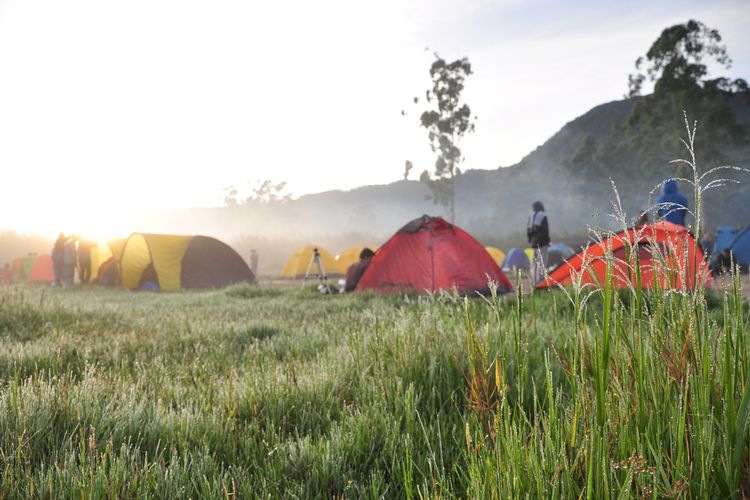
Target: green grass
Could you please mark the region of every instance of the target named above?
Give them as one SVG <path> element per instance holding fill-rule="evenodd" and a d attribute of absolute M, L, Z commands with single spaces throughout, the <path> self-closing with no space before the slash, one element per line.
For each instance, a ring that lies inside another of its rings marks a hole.
<path fill-rule="evenodd" d="M 0 488 L 3 497 L 334 497 L 536 497 L 585 498 L 738 497 L 750 494 L 748 447 L 750 313 L 739 295 L 619 292 L 605 288 L 588 297 L 552 292 L 496 299 L 464 299 L 448 293 L 435 296 L 323 296 L 293 287 L 240 287 L 196 293 L 156 294 L 92 288 L 66 290 L 20 286 L 0 288 Z"/>

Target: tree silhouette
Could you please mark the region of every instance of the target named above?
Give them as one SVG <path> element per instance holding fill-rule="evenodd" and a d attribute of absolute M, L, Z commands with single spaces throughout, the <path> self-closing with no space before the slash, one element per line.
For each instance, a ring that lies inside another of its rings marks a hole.
<path fill-rule="evenodd" d="M 472 73 L 471 65 L 466 57 L 449 63 L 436 54 L 436 59 L 430 67 L 430 73 L 433 83 L 432 88 L 426 91 L 426 102 L 434 107 L 423 112 L 420 118 L 421 126 L 427 129 L 430 144 L 432 151 L 438 153 L 433 172 L 424 171 L 419 179 L 430 188 L 430 200 L 449 209 L 451 222 L 455 222 L 455 181 L 461 172 L 458 166 L 463 160 L 458 144 L 463 136 L 474 131 L 470 107 L 461 101 L 461 93 L 464 88 L 464 80 Z M 419 98 L 414 98 L 416 104 Z"/>

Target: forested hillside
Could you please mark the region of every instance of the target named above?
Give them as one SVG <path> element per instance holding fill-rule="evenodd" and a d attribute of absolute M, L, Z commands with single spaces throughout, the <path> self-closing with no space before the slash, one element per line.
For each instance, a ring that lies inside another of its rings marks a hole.
<path fill-rule="evenodd" d="M 688 175 L 685 167 L 669 162 L 689 155 L 679 140 L 687 135 L 679 102 L 664 111 L 661 119 L 654 119 L 648 96 L 631 98 L 600 105 L 563 126 L 561 130 L 515 165 L 494 170 L 468 170 L 458 178 L 456 223 L 479 235 L 499 237 L 523 231 L 532 201 L 539 199 L 545 203 L 554 232 L 585 233 L 588 225 L 600 226 L 610 224 L 614 194 L 610 179 L 616 184 L 624 209 L 634 216 L 642 209 L 654 204 L 659 192 L 650 193 L 661 179 L 670 176 L 683 177 Z M 349 233 L 386 236 L 409 220 L 425 213 L 445 214 L 445 209 L 426 200 L 427 189 L 420 181 L 402 181 L 387 185 L 362 187 L 348 191 L 333 191 L 309 195 L 284 203 L 249 203 L 233 207 L 195 209 L 154 215 L 145 222 L 146 230 L 213 234 L 227 238 L 256 234 L 272 237 L 300 238 Z M 700 171 L 721 165 L 750 166 L 750 146 L 747 130 L 750 125 L 750 100 L 743 95 L 716 95 L 713 107 L 701 107 L 689 116 L 698 120 L 696 153 Z M 706 192 L 706 226 L 750 224 L 750 174 L 725 170 L 716 173 L 712 178 L 729 176 L 740 181 Z M 682 181 L 681 188 L 692 202 L 692 187 Z M 721 126 L 722 115 L 732 126 Z"/>

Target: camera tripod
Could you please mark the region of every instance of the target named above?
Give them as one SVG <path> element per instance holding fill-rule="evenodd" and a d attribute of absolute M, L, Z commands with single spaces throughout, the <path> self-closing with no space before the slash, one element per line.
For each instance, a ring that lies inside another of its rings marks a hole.
<path fill-rule="evenodd" d="M 302 286 L 304 288 L 309 277 L 314 262 L 317 269 L 317 276 L 320 282 L 319 288 L 321 293 L 330 294 L 331 290 L 325 270 L 321 260 L 320 254 L 317 247 L 313 249 L 313 254 L 307 267 Z"/>

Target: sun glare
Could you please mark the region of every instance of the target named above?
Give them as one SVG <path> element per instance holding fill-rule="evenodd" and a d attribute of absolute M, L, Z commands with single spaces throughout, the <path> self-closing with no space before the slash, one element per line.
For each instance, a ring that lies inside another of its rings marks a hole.
<path fill-rule="evenodd" d="M 13 216 L 11 228 L 21 233 L 31 233 L 52 238 L 56 237 L 59 233 L 70 235 L 74 234 L 82 238 L 103 243 L 113 238 L 126 237 L 138 229 L 138 213 L 98 206 L 87 206 L 81 207 L 62 207 L 50 214 L 43 211 L 31 211 Z"/>

